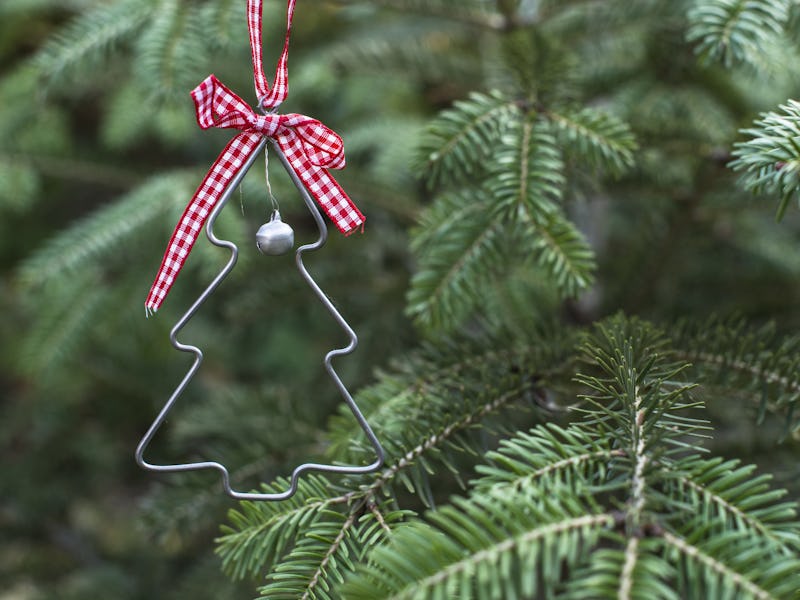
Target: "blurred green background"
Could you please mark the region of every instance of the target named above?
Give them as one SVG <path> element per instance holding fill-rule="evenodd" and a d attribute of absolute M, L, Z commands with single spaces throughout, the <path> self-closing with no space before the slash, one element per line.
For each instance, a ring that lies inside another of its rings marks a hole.
<path fill-rule="evenodd" d="M 203 174 L 231 134 L 197 128 L 188 92 L 211 71 L 248 101 L 253 95 L 242 0 L 1 0 L 0 7 L 0 450 L 0 600 L 107 598 L 239 598 L 252 596 L 252 584 L 235 585 L 221 575 L 212 544 L 231 501 L 221 496 L 214 474 L 164 478 L 141 472 L 133 462 L 134 447 L 191 362 L 168 344 L 169 329 L 228 258 L 202 239 L 159 315 L 145 320 L 143 303 L 171 230 Z M 417 146 L 427 120 L 471 91 L 504 86 L 521 72 L 577 98 L 610 108 L 631 125 L 640 146 L 633 174 L 617 180 L 574 169 L 569 184 L 569 215 L 585 232 L 598 255 L 597 285 L 578 299 L 561 303 L 534 281 L 521 298 L 509 293 L 499 305 L 513 317 L 585 323 L 619 310 L 669 323 L 675 317 L 738 313 L 757 323 L 774 319 L 780 332 L 797 330 L 800 293 L 799 218 L 792 209 L 778 226 L 774 224 L 775 199 L 756 199 L 739 189 L 727 165 L 733 143 L 758 114 L 800 93 L 797 46 L 764 47 L 762 64 L 732 68 L 700 62 L 686 36 L 688 2 L 467 2 L 457 10 L 446 2 L 354 1 L 299 3 L 292 45 L 288 110 L 317 117 L 345 138 L 349 167 L 337 177 L 367 216 L 366 232 L 345 239 L 337 235 L 306 263 L 361 337 L 358 352 L 336 365 L 351 390 L 369 384 L 373 372 L 426 337 L 403 315 L 413 266 L 407 233 L 431 195 L 417 177 Z M 301 281 L 289 256 L 275 259 L 258 255 L 252 234 L 269 216 L 263 168 L 258 162 L 220 219 L 219 232 L 242 246 L 239 266 L 181 335 L 207 352 L 202 369 L 153 447 L 153 460 L 219 459 L 233 466 L 238 489 L 283 475 L 324 448 L 326 423 L 340 401 L 320 365 L 323 354 L 344 341 L 339 330 Z M 795 446 L 790 439 L 776 453 L 765 432 L 754 433 L 722 409 L 717 444 L 729 456 L 747 456 L 768 466 L 781 484 L 796 488 Z M 508 5 L 533 24 L 545 12 L 556 44 L 547 48 L 525 41 L 521 55 L 509 58 L 506 33 L 485 19 Z M 314 225 L 276 160 L 270 174 L 284 216 L 301 242 L 315 239 Z M 265 55 L 276 58 L 282 40 L 284 3 L 269 1 L 265 13 Z"/>

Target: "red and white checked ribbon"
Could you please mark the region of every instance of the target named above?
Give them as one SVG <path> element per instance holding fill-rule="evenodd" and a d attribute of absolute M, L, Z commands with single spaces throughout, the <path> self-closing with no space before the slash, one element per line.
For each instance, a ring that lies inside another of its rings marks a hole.
<path fill-rule="evenodd" d="M 145 305 L 148 314 L 157 311 L 172 286 L 213 207 L 256 148 L 262 136 L 273 138 L 308 191 L 341 232 L 348 235 L 363 225 L 365 218 L 334 178 L 328 173 L 328 169 L 341 169 L 346 165 L 341 137 L 317 120 L 300 114 L 258 114 L 245 102 L 217 79 L 213 74 L 192 90 L 198 124 L 204 130 L 212 127 L 237 129 L 241 132 L 230 141 L 209 170 L 186 208 L 173 233 L 163 258 L 159 271 L 148 295 Z M 287 0 L 287 30 L 283 51 L 277 66 L 273 87 L 269 86 L 263 71 L 261 44 L 262 0 L 248 0 L 248 23 L 256 93 L 262 108 L 274 109 L 284 101 L 288 92 L 288 48 L 296 0 Z"/>

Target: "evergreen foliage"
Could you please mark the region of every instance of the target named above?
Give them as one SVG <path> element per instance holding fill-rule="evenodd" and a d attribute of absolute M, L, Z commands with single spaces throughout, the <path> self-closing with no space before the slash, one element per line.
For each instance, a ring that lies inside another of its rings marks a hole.
<path fill-rule="evenodd" d="M 708 60 L 722 61 L 727 67 L 739 62 L 758 62 L 757 57 L 764 47 L 771 45 L 773 38 L 784 34 L 792 3 L 787 0 L 698 0 L 688 13 L 690 25 L 687 35 L 688 40 L 698 42 L 696 50 L 700 56 Z"/>
<path fill-rule="evenodd" d="M 656 332 L 644 324 L 615 319 L 603 325 L 582 346 L 581 353 L 591 375 L 580 374 L 576 380 L 592 392 L 584 398 L 583 418 L 565 429 L 547 424 L 504 441 L 499 452 L 490 452 L 470 495 L 429 513 L 424 521 L 414 521 L 402 527 L 385 546 L 379 546 L 341 591 L 344 598 L 415 598 L 450 597 L 495 598 L 550 596 L 563 593 L 565 597 L 794 597 L 800 587 L 796 506 L 774 502 L 783 493 L 771 491 L 763 478 L 750 478 L 752 469 L 705 459 L 688 448 L 687 440 L 708 427 L 686 412 L 698 406 L 689 395 L 690 385 L 676 383 L 685 366 L 674 362 Z M 750 556 L 759 556 L 759 566 L 754 569 Z"/>
<path fill-rule="evenodd" d="M 635 143 L 629 129 L 622 121 L 590 108 L 561 114 L 528 106 L 528 98 L 519 100 L 495 90 L 491 95 L 473 94 L 469 102 L 460 102 L 433 121 L 421 143 L 420 162 L 430 187 L 457 188 L 441 195 L 426 212 L 411 244 L 420 263 L 410 288 L 408 312 L 421 326 L 433 331 L 452 331 L 475 309 L 502 264 L 525 258 L 513 253 L 515 247 L 533 250 L 532 257 L 564 296 L 574 296 L 591 284 L 594 265 L 593 255 L 582 234 L 564 217 L 559 205 L 563 198 L 565 162 L 563 156 L 565 149 L 593 166 L 603 165 L 618 174 L 632 165 Z"/>
<path fill-rule="evenodd" d="M 701 324 L 681 324 L 671 332 L 671 339 L 685 360 L 691 361 L 693 370 L 709 385 L 720 385 L 750 395 L 754 406 L 758 407 L 759 422 L 763 420 L 768 412 L 784 417 L 787 431 L 796 431 L 800 425 L 796 411 L 800 389 L 798 365 L 798 340 L 796 336 L 782 338 L 777 335 L 773 323 L 757 328 L 748 327 L 742 320 L 725 320 L 713 319 Z"/>
<path fill-rule="evenodd" d="M 800 489 L 797 466 L 800 391 L 798 214 L 786 209 L 800 189 L 799 7 L 789 0 L 336 0 L 298 4 L 292 49 L 290 109 L 319 118 L 344 136 L 349 168 L 336 176 L 368 216 L 366 235 L 332 240 L 309 261 L 313 273 L 360 333 L 360 350 L 337 365 L 386 450 L 386 462 L 376 474 L 340 477 L 309 474 L 287 502 L 231 504 L 204 473 L 158 479 L 134 469 L 132 448 L 186 368 L 167 343 L 169 327 L 226 260 L 201 239 L 160 317 L 145 322 L 140 308 L 174 222 L 228 133 L 196 131 L 188 91 L 212 70 L 245 98 L 251 93 L 243 0 L 10 0 L 0 5 L 0 226 L 1 382 L 9 397 L 0 414 L 0 450 L 11 459 L 0 483 L 0 523 L 10 542 L 0 553 L 0 586 L 23 598 L 210 598 L 239 597 L 284 598 L 800 598 Z M 370 463 L 373 451 L 321 369 L 321 358 L 341 334 L 304 287 L 289 259 L 264 263 L 248 241 L 270 210 L 259 168 L 244 180 L 239 203 L 222 214 L 217 231 L 242 246 L 238 267 L 186 330 L 187 340 L 206 351 L 204 366 L 153 451 L 163 457 L 218 459 L 231 465 L 235 487 L 282 491 L 291 468 L 307 460 Z M 270 181 L 299 240 L 312 239 L 316 228 L 273 160 Z M 273 56 L 282 39 L 284 2 L 266 0 L 265 55 Z M 752 192 L 777 202 L 780 225 Z"/>
<path fill-rule="evenodd" d="M 37 66 L 43 77 L 54 82 L 63 82 L 66 78 L 82 68 L 100 66 L 111 51 L 115 50 L 118 45 L 130 39 L 142 26 L 144 22 L 154 11 L 154 2 L 118 2 L 104 6 L 100 6 L 78 17 L 45 44 L 37 56 Z"/>
<path fill-rule="evenodd" d="M 780 107 L 783 114 L 774 112 L 763 114 L 761 119 L 755 122 L 755 126 L 741 131 L 751 139 L 738 143 L 733 155 L 737 158 L 730 164 L 734 169 L 744 171 L 742 182 L 745 188 L 756 193 L 768 193 L 779 196 L 780 201 L 777 212 L 777 219 L 783 218 L 789 202 L 797 193 L 800 188 L 798 173 L 800 166 L 800 103 L 790 99 L 787 104 Z"/>

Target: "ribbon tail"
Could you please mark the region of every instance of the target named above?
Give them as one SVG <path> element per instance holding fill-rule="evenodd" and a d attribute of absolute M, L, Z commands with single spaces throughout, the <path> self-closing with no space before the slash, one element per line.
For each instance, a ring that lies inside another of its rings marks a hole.
<path fill-rule="evenodd" d="M 327 169 L 312 164 L 308 158 L 303 147 L 301 139 L 291 129 L 286 134 L 277 136 L 276 141 L 295 172 L 311 195 L 341 233 L 348 235 L 363 227 L 365 220 L 364 216 Z"/>
<path fill-rule="evenodd" d="M 232 139 L 218 157 L 205 176 L 177 224 L 166 249 L 161 265 L 145 302 L 146 314 L 153 314 L 159 309 L 183 266 L 202 228 L 215 205 L 234 177 L 239 173 L 258 144 L 262 136 L 255 133 L 241 133 Z"/>

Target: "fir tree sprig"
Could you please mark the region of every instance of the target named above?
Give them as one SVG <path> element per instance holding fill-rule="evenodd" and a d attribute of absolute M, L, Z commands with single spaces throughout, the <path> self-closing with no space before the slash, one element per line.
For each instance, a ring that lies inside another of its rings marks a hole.
<path fill-rule="evenodd" d="M 757 62 L 757 57 L 764 45 L 768 46 L 772 37 L 782 35 L 788 20 L 791 4 L 790 0 L 696 0 L 688 14 L 690 25 L 687 35 L 689 41 L 698 42 L 696 52 L 704 59 L 710 61 L 719 61 L 729 67 L 736 63 L 749 62 Z"/>
<path fill-rule="evenodd" d="M 611 174 L 619 176 L 634 166 L 634 155 L 637 145 L 629 126 L 613 114 L 589 107 L 576 110 L 567 110 L 562 113 L 551 111 L 546 115 L 553 124 L 562 145 L 570 153 L 574 153 L 580 161 L 600 170 L 607 169 Z"/>
<path fill-rule="evenodd" d="M 330 498 L 330 484 L 325 478 L 314 475 L 303 479 L 299 484 L 297 493 L 287 501 L 279 503 L 249 502 L 242 503 L 239 510 L 233 510 L 228 514 L 230 525 L 223 527 L 223 535 L 218 540 L 218 552 L 223 558 L 223 567 L 233 578 L 253 577 L 262 572 L 264 568 L 279 563 L 293 546 L 293 538 L 298 537 L 298 532 L 312 529 L 319 520 L 325 518 L 324 511 L 337 502 Z M 288 487 L 289 481 L 279 479 L 273 484 L 264 486 L 264 492 L 278 493 Z"/>
<path fill-rule="evenodd" d="M 682 322 L 671 330 L 672 343 L 681 356 L 692 363 L 691 369 L 708 384 L 716 386 L 721 390 L 728 389 L 747 393 L 752 400 L 752 406 L 758 422 L 762 421 L 767 413 L 776 414 L 785 420 L 787 431 L 797 430 L 798 424 L 797 406 L 800 399 L 800 380 L 798 367 L 800 363 L 800 339 L 796 336 L 778 336 L 773 323 L 758 327 L 749 326 L 742 320 L 713 318 L 703 323 Z"/>
<path fill-rule="evenodd" d="M 37 319 L 20 345 L 17 358 L 22 371 L 36 376 L 42 381 L 47 381 L 53 373 L 69 359 L 74 351 L 91 331 L 95 323 L 96 311 L 111 299 L 111 290 L 99 284 L 101 278 L 98 268 L 88 268 L 70 277 L 58 278 L 50 281 L 51 291 L 57 293 L 60 299 L 59 303 L 49 303 L 39 310 Z"/>
<path fill-rule="evenodd" d="M 331 510 L 323 511 L 326 518 L 318 522 L 299 540 L 291 553 L 268 576 L 268 583 L 259 590 L 263 599 L 306 599 L 335 600 L 338 596 L 334 589 L 344 581 L 344 575 L 353 570 L 369 550 L 393 536 L 393 529 L 408 515 L 402 511 L 394 510 L 387 506 L 380 506 L 370 498 L 356 504 L 346 513 Z"/>
<path fill-rule="evenodd" d="M 154 1 L 125 0 L 106 4 L 101 4 L 75 18 L 69 25 L 54 36 L 43 46 L 35 60 L 38 68 L 46 81 L 53 84 L 63 83 L 69 76 L 88 68 L 95 68 L 102 64 L 119 46 L 135 37 L 147 20 L 158 7 Z"/>
<path fill-rule="evenodd" d="M 194 178 L 185 173 L 160 174 L 143 183 L 114 203 L 108 205 L 73 224 L 29 256 L 19 270 L 19 278 L 27 286 L 36 286 L 54 277 L 66 277 L 103 257 L 113 254 L 113 250 L 128 242 L 135 235 L 190 197 Z"/>
<path fill-rule="evenodd" d="M 520 31 L 501 41 L 502 56 L 515 65 L 516 78 L 505 86 L 510 90 L 495 90 L 487 94 L 474 93 L 466 100 L 457 102 L 433 120 L 421 142 L 417 164 L 430 187 L 443 190 L 430 208 L 422 214 L 419 227 L 413 233 L 412 247 L 419 262 L 408 296 L 408 312 L 425 331 L 451 331 L 477 310 L 487 288 L 502 283 L 505 263 L 532 258 L 564 297 L 574 297 L 593 282 L 594 254 L 581 233 L 562 213 L 566 178 L 565 155 L 575 158 L 578 163 L 619 175 L 632 166 L 636 143 L 629 127 L 617 117 L 594 108 L 577 108 L 567 103 L 569 68 L 558 69 L 548 60 L 556 55 L 551 43 L 541 35 Z M 520 52 L 537 68 L 521 68 L 516 57 Z M 526 79 L 531 72 L 538 74 L 535 80 Z"/>
<path fill-rule="evenodd" d="M 426 129 L 426 134 L 420 141 L 418 149 L 419 165 L 429 186 L 433 187 L 461 182 L 483 170 L 486 159 L 490 157 L 498 136 L 502 135 L 512 116 L 518 109 L 513 101 L 498 90 L 488 94 L 472 93 L 468 100 L 457 101 L 452 109 L 443 111 Z"/>
<path fill-rule="evenodd" d="M 205 41 L 205 33 L 208 24 L 203 21 L 203 12 L 173 0 L 159 0 L 145 30 L 137 40 L 135 48 L 136 56 L 134 72 L 140 84 L 148 90 L 150 97 L 174 102 L 184 97 L 187 90 L 192 89 L 202 77 L 203 65 L 207 64 L 207 54 L 208 46 Z"/>
<path fill-rule="evenodd" d="M 502 274 L 506 233 L 501 216 L 492 212 L 490 195 L 478 191 L 467 191 L 441 196 L 437 203 L 422 215 L 418 231 L 422 232 L 411 244 L 419 256 L 418 272 L 414 275 L 408 297 L 408 313 L 416 317 L 418 323 L 427 329 L 450 331 L 463 321 L 478 304 L 483 290 L 497 274 Z"/>
<path fill-rule="evenodd" d="M 760 119 L 755 122 L 753 127 L 742 130 L 742 134 L 748 136 L 748 140 L 736 143 L 733 154 L 736 158 L 730 165 L 734 170 L 743 172 L 740 181 L 747 190 L 760 194 L 774 194 L 780 198 L 776 216 L 778 220 L 782 219 L 791 200 L 796 197 L 800 191 L 800 125 L 800 102 L 788 100 L 786 104 L 780 106 L 780 112 L 776 111 L 762 114 Z"/>
<path fill-rule="evenodd" d="M 596 543 L 602 530 L 613 527 L 615 517 L 587 499 L 571 497 L 556 487 L 550 497 L 538 495 L 526 486 L 499 496 L 476 496 L 468 499 L 458 498 L 450 505 L 428 515 L 428 523 L 414 522 L 399 530 L 388 545 L 374 550 L 369 564 L 360 568 L 357 575 L 341 588 L 342 596 L 353 599 L 467 597 L 479 599 L 492 598 L 529 597 L 538 592 L 553 588 L 562 567 L 568 568 L 584 559 L 588 549 Z M 430 551 L 423 553 L 418 550 L 424 547 Z"/>
<path fill-rule="evenodd" d="M 375 478 L 355 481 L 373 493 L 400 486 L 418 494 L 427 505 L 433 504 L 428 478 L 433 469 L 443 468 L 458 474 L 459 456 L 479 454 L 483 448 L 482 437 L 471 435 L 477 427 L 490 431 L 502 431 L 504 426 L 527 411 L 533 411 L 533 419 L 551 409 L 540 402 L 541 386 L 547 381 L 557 381 L 567 373 L 573 339 L 568 331 L 559 335 L 539 332 L 504 349 L 491 341 L 504 338 L 509 334 L 440 341 L 397 363 L 394 373 L 386 373 L 378 384 L 357 395 L 357 402 L 380 438 L 386 440 L 387 466 Z M 367 440 L 360 436 L 351 415 L 344 410 L 332 422 L 330 456 L 333 460 L 351 462 L 365 460 L 371 453 Z"/>
<path fill-rule="evenodd" d="M 769 490 L 763 478 L 749 479 L 750 470 L 703 458 L 682 440 L 703 433 L 705 422 L 686 415 L 700 406 L 688 396 L 691 386 L 675 381 L 686 366 L 672 356 L 662 333 L 644 323 L 616 318 L 601 325 L 587 340 L 582 351 L 588 370 L 578 381 L 592 390 L 582 411 L 584 420 L 567 428 L 540 425 L 528 434 L 517 434 L 487 456 L 492 466 L 483 467 L 471 494 L 428 514 L 424 522 L 416 521 L 401 527 L 388 543 L 375 549 L 341 590 L 346 598 L 433 598 L 443 594 L 494 599 L 538 593 L 571 597 L 631 598 L 649 596 L 672 598 L 730 594 L 750 598 L 789 598 L 798 590 L 797 517 L 795 504 L 776 502 L 783 493 Z M 757 570 L 745 549 L 749 544 L 759 555 Z M 431 548 L 422 559 L 420 547 Z"/>
<path fill-rule="evenodd" d="M 593 252 L 578 229 L 562 213 L 561 205 L 565 180 L 563 152 L 574 152 L 595 167 L 601 163 L 617 173 L 631 164 L 635 143 L 624 123 L 594 111 L 584 111 L 570 121 L 559 113 L 525 114 L 518 105 L 497 93 L 491 96 L 477 96 L 446 111 L 431 127 L 420 155 L 434 184 L 441 183 L 440 169 L 450 173 L 447 185 L 474 185 L 473 191 L 445 192 L 423 216 L 411 244 L 420 262 L 409 293 L 408 311 L 426 331 L 450 331 L 469 315 L 494 279 L 490 275 L 503 277 L 503 262 L 533 258 L 564 296 L 575 296 L 590 285 L 594 268 Z M 506 123 L 501 130 L 492 124 L 504 114 Z M 561 134 L 561 147 L 552 130 Z"/>

